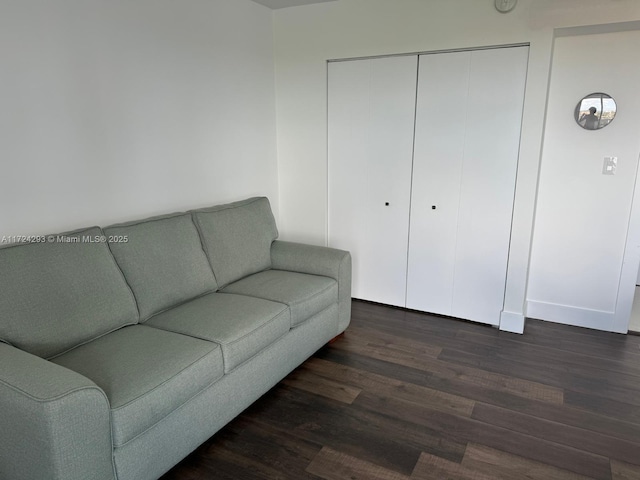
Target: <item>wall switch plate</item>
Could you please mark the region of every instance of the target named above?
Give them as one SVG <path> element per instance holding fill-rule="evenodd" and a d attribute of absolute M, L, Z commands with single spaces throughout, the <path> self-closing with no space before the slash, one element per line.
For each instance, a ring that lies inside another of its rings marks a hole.
<path fill-rule="evenodd" d="M 605 156 L 604 159 L 602 174 L 607 175 L 614 175 L 616 171 L 618 158 L 617 157 L 609 156 Z"/>

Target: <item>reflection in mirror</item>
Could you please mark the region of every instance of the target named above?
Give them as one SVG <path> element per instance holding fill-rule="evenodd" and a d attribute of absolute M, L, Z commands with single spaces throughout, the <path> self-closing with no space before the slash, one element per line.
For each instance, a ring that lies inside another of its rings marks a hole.
<path fill-rule="evenodd" d="M 581 100 L 577 105 L 575 109 L 574 116 L 577 123 L 583 128 L 589 130 L 597 130 L 605 127 L 613 120 L 616 114 L 617 107 L 616 103 L 612 97 L 603 93 L 592 93 Z"/>

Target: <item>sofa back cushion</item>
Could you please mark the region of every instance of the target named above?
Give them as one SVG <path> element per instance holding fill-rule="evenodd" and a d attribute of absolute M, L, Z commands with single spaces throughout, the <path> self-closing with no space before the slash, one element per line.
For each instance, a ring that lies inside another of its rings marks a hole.
<path fill-rule="evenodd" d="M 141 321 L 145 321 L 152 315 L 205 293 L 215 291 L 217 287 L 215 278 L 203 250 L 197 230 L 189 214 L 180 213 L 155 217 L 104 228 L 109 241 L 109 245 L 137 300 Z"/>
<path fill-rule="evenodd" d="M 271 243 L 277 238 L 278 234 L 275 222 L 268 199 L 264 197 L 255 197 L 243 201 L 192 211 L 193 217 L 200 233 L 205 251 L 215 275 L 219 288 L 251 274 L 271 268 Z"/>
<path fill-rule="evenodd" d="M 99 226 L 88 229 L 44 237 L 47 242 L 7 245 L 0 249 L 0 340 L 43 358 L 50 358 L 126 325 L 138 323 L 138 314 L 134 298 L 111 254 Z"/>

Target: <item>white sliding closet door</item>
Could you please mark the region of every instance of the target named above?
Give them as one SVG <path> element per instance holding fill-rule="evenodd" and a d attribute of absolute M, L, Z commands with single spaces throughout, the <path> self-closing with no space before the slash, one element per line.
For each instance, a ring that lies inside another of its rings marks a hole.
<path fill-rule="evenodd" d="M 408 266 L 407 307 L 498 325 L 503 304 L 520 136 L 521 121 L 528 54 L 527 46 L 421 56 L 419 76 Z"/>
<path fill-rule="evenodd" d="M 329 199 L 329 246 L 351 251 L 353 259 L 353 280 L 352 293 L 354 297 L 404 307 L 405 300 L 410 196 L 417 67 L 417 56 L 402 56 L 329 63 L 328 75 Z"/>
<path fill-rule="evenodd" d="M 426 55 L 420 57 L 412 199 L 411 212 L 411 240 L 409 252 L 407 307 L 451 316 L 456 252 L 456 242 L 464 151 L 465 131 L 462 127 L 466 124 L 469 83 L 470 51 L 442 54 Z"/>

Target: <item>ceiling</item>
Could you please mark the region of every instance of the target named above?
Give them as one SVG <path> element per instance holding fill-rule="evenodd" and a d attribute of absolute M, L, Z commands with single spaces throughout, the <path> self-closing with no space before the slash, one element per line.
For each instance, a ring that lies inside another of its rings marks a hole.
<path fill-rule="evenodd" d="M 272 9 L 277 9 L 298 6 L 335 1 L 337 0 L 252 0 L 255 2 L 263 5 L 268 7 Z"/>

